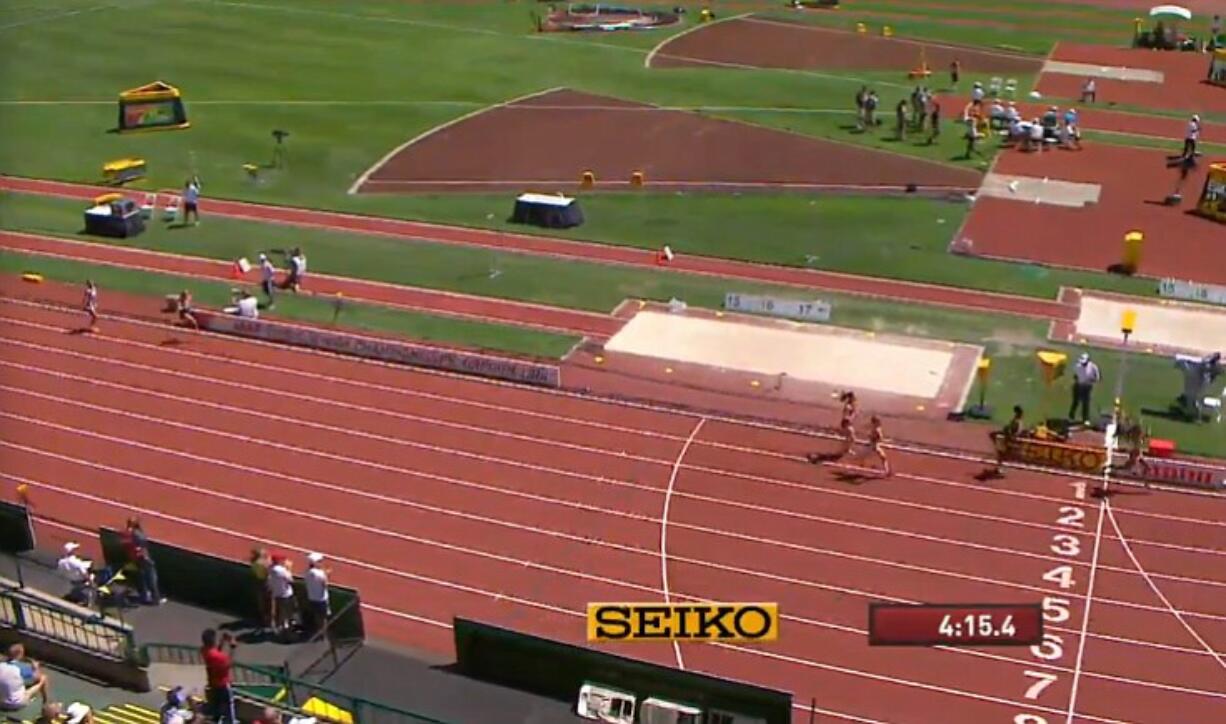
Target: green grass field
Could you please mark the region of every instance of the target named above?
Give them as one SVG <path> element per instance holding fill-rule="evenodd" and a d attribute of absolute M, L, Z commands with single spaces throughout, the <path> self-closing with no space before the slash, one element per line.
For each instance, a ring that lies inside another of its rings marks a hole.
<path fill-rule="evenodd" d="M 339 326 L 355 330 L 400 335 L 422 341 L 430 341 L 549 359 L 561 359 L 580 339 L 576 336 L 569 336 L 510 326 L 443 317 L 347 301 L 337 316 L 332 299 L 287 295 L 278 296 L 273 317 L 317 324 L 332 325 L 334 318 Z M 41 257 L 2 250 L 0 254 L 0 273 L 14 275 L 33 270 L 49 280 L 77 284 L 92 278 L 104 292 L 111 290 L 150 297 L 150 311 L 157 309 L 165 295 L 187 288 L 201 306 L 219 309 L 231 303 L 231 285 L 168 274 L 154 274 L 74 261 Z"/>

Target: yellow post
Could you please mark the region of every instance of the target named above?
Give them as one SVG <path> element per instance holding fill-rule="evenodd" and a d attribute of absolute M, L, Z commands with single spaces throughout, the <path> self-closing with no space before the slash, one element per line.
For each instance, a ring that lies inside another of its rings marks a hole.
<path fill-rule="evenodd" d="M 581 188 L 592 188 L 595 182 L 595 176 L 593 172 L 589 170 L 590 171 L 584 171 L 581 178 Z"/>
<path fill-rule="evenodd" d="M 1129 336 L 1132 334 L 1135 329 L 1137 314 L 1135 310 L 1131 309 L 1126 309 L 1121 316 L 1121 331 L 1124 335 Z"/>
<path fill-rule="evenodd" d="M 640 171 L 635 171 L 631 174 L 630 181 L 630 185 L 633 187 L 641 187 L 644 182 L 644 174 Z"/>
<path fill-rule="evenodd" d="M 1057 379 L 1063 377 L 1067 364 L 1067 355 L 1055 351 L 1041 350 L 1036 354 L 1044 382 L 1044 393 L 1041 407 L 1044 419 L 1046 419 L 1046 410 L 1051 407 L 1051 401 L 1053 397 L 1053 386 Z"/>
<path fill-rule="evenodd" d="M 1144 240 L 1144 232 L 1134 230 L 1126 233 L 1124 240 L 1124 250 L 1121 267 L 1128 273 L 1135 273 L 1139 267 L 1141 259 Z"/>
<path fill-rule="evenodd" d="M 887 25 L 888 26 L 883 26 L 882 31 L 882 36 L 887 38 L 893 36 L 893 32 L 892 27 Z"/>
<path fill-rule="evenodd" d="M 856 32 L 860 34 L 866 34 L 868 31 L 866 24 L 862 22 L 858 22 L 856 25 Z"/>

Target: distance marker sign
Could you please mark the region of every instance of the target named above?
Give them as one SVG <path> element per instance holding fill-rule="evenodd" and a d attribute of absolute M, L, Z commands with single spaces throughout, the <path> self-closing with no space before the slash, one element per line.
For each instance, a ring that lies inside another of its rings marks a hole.
<path fill-rule="evenodd" d="M 817 300 L 805 301 L 775 297 L 734 293 L 726 293 L 723 307 L 730 311 L 757 314 L 767 314 L 782 317 L 800 319 L 809 321 L 826 322 L 830 320 L 832 308 L 829 303 Z"/>
<path fill-rule="evenodd" d="M 587 614 L 587 639 L 592 642 L 673 641 L 769 642 L 777 639 L 779 626 L 778 605 L 773 603 L 666 604 L 652 603 L 589 603 Z"/>

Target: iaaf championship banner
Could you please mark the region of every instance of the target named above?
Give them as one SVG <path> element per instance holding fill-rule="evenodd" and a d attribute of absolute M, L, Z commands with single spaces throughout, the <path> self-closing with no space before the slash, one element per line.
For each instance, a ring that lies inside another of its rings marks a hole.
<path fill-rule="evenodd" d="M 771 642 L 777 640 L 779 631 L 778 603 L 746 603 L 676 604 L 644 603 L 589 603 L 587 611 L 587 637 L 590 642 L 696 641 L 745 642 Z"/>

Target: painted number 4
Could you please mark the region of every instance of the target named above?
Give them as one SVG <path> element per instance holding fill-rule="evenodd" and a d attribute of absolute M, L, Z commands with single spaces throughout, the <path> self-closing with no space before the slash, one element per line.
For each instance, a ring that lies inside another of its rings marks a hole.
<path fill-rule="evenodd" d="M 1068 565 L 1063 565 L 1052 569 L 1042 575 L 1042 579 L 1049 582 L 1054 583 L 1063 589 L 1069 589 L 1075 585 L 1073 578 L 1073 567 Z"/>

